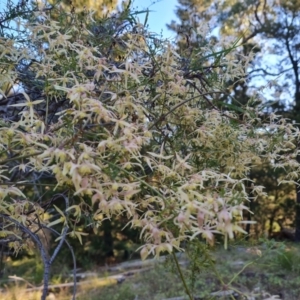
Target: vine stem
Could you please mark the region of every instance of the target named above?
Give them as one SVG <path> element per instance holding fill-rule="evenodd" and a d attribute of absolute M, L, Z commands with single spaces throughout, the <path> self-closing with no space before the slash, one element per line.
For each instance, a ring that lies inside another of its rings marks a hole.
<path fill-rule="evenodd" d="M 193 297 L 190 292 L 188 288 L 187 284 L 185 280 L 181 269 L 177 258 L 175 253 L 173 252 L 172 251 L 172 255 L 176 265 L 178 271 L 182 282 L 184 286 L 186 294 L 188 295 L 190 300 L 193 300 Z"/>

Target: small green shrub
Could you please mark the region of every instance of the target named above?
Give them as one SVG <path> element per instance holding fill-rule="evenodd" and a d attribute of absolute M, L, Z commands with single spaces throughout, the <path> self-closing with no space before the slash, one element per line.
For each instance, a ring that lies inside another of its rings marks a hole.
<path fill-rule="evenodd" d="M 296 273 L 300 274 L 300 254 L 298 253 L 294 250 L 286 250 L 282 252 L 279 252 L 277 256 L 275 257 L 275 261 L 279 268 L 282 269 L 295 272 Z"/>

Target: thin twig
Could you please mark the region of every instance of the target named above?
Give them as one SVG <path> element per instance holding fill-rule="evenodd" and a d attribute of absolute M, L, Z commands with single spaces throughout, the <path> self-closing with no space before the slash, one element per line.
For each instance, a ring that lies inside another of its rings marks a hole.
<path fill-rule="evenodd" d="M 168 112 L 164 114 L 156 120 L 153 124 L 149 126 L 148 130 L 150 130 L 160 122 L 164 120 L 165 120 L 166 117 L 174 111 L 186 103 L 200 97 L 203 97 L 210 106 L 215 109 L 219 111 L 219 110 L 206 96 L 206 95 L 217 94 L 222 94 L 225 92 L 223 91 L 210 91 L 212 92 L 202 93 L 201 93 L 198 95 L 182 101 L 171 108 Z M 233 119 L 241 123 L 241 121 L 230 116 L 222 112 L 222 115 L 231 119 Z M 191 86 L 195 87 L 194 85 Z"/>
<path fill-rule="evenodd" d="M 193 296 L 191 294 L 189 290 L 186 282 L 181 269 L 179 265 L 179 263 L 175 253 L 173 251 L 172 254 L 174 260 L 179 274 L 182 282 L 184 286 L 186 293 L 189 297 L 190 300 L 193 300 Z"/>

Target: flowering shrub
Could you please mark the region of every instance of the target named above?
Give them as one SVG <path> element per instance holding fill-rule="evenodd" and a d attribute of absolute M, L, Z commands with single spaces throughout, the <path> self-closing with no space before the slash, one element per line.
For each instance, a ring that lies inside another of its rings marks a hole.
<path fill-rule="evenodd" d="M 82 216 L 92 216 L 89 226 L 100 227 L 103 220 L 124 213 L 128 216 L 128 226 L 140 229 L 141 255 L 143 259 L 152 254 L 158 256 L 164 252 L 183 251 L 182 244 L 200 236 L 212 244 L 216 234 L 223 234 L 226 242 L 234 237 L 234 232 L 243 232 L 243 211 L 247 209 L 248 200 L 262 194 L 264 187 L 254 185 L 248 177 L 251 168 L 263 162 L 271 163 L 272 167 L 286 170 L 285 180 L 291 182 L 298 178 L 299 164 L 296 160 L 299 133 L 297 128 L 274 114 L 268 116 L 258 107 L 235 108 L 229 105 L 222 109 L 214 100 L 216 95 L 227 94 L 222 88 L 223 80 L 244 78 L 249 58 L 236 57 L 234 52 L 239 42 L 207 45 L 180 55 L 170 41 L 162 40 L 146 30 L 129 10 L 101 23 L 94 21 L 92 13 L 86 13 L 83 18 L 70 14 L 66 18 L 52 19 L 51 12 L 38 11 L 28 20 L 17 19 L 24 31 L 13 39 L 0 37 L 0 81 L 2 87 L 9 86 L 9 90 L 1 88 L 1 123 L 0 134 L 1 158 L 0 212 L 6 223 L 20 224 L 29 231 L 33 223 L 48 228 L 60 226 L 62 241 L 67 236 L 81 238 L 85 234 L 77 225 Z M 10 246 L 17 251 L 26 246 L 26 240 L 3 227 L 1 233 L 3 241 L 10 240 Z M 46 195 L 52 188 L 55 194 L 51 199 Z M 56 213 L 56 217 L 49 220 L 47 212 Z M 32 200 L 38 192 L 39 200 Z M 50 266 L 56 254 L 48 261 Z"/>

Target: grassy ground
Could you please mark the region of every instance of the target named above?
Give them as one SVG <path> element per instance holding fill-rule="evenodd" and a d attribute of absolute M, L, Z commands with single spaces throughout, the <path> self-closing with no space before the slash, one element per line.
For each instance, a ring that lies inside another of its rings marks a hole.
<path fill-rule="evenodd" d="M 269 299 L 271 295 L 279 295 L 277 299 L 300 300 L 300 246 L 293 244 L 286 244 L 265 241 L 257 245 L 236 244 L 231 246 L 226 251 L 220 246 L 212 250 L 212 258 L 215 262 L 212 266 L 207 260 L 203 263 L 203 257 L 199 257 L 198 264 L 192 264 L 184 256 L 178 260 L 182 263 L 183 277 L 197 299 Z M 159 300 L 177 297 L 186 295 L 178 272 L 171 271 L 175 268 L 175 264 L 167 260 L 165 263 L 157 263 L 146 270 L 129 277 L 122 283 L 103 287 L 103 282 L 97 277 L 104 277 L 110 274 L 97 271 L 98 276 L 90 279 L 90 283 L 79 287 L 77 296 L 77 300 Z M 42 270 L 40 262 L 36 259 L 25 259 L 21 261 L 7 263 L 5 275 L 17 275 L 31 283 L 36 285 L 41 282 Z M 30 294 L 25 292 L 21 282 L 18 284 L 5 282 L 5 277 L 1 284 L 6 292 L 0 295 L 1 299 L 7 300 L 18 299 L 39 299 L 40 293 Z M 57 300 L 70 299 L 71 290 L 67 288 L 53 289 L 52 298 Z M 60 274 L 52 277 L 52 284 L 70 281 L 66 276 L 69 271 L 65 268 L 60 268 Z M 211 294 L 222 290 L 233 290 L 236 296 L 218 297 Z"/>

